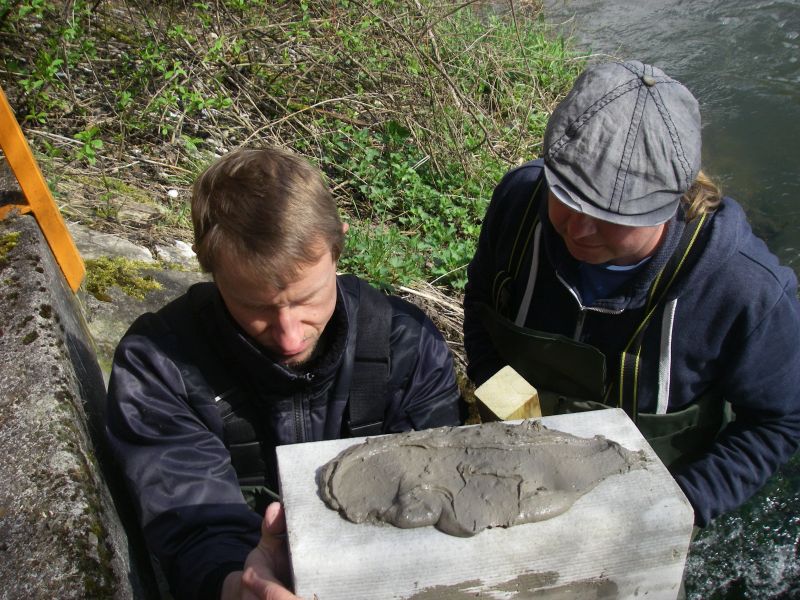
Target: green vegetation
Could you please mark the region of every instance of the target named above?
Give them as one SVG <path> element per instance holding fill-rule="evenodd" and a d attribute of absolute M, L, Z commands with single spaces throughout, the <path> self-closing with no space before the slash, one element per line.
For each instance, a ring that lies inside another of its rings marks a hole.
<path fill-rule="evenodd" d="M 147 236 L 165 232 L 190 238 L 186 206 L 166 196 L 167 188 L 184 189 L 215 156 L 239 145 L 279 144 L 304 154 L 323 170 L 352 229 L 341 268 L 389 285 L 428 280 L 456 291 L 461 289 L 492 188 L 510 166 L 538 155 L 547 115 L 582 67 L 582 60 L 545 26 L 536 6 L 529 1 L 448 3 L 429 0 L 337 0 L 272 2 L 236 0 L 155 3 L 139 0 L 103 2 L 40 0 L 0 0 L 0 73 L 19 118 L 58 175 L 66 196 L 88 198 L 91 211 L 74 210 L 77 218 L 100 219 L 119 227 L 121 199 L 109 189 L 68 189 L 76 169 L 100 181 L 116 178 L 163 205 L 165 217 Z"/>
<path fill-rule="evenodd" d="M 121 258 L 102 257 L 85 261 L 86 267 L 86 277 L 85 286 L 87 291 L 100 301 L 111 301 L 108 292 L 109 288 L 116 285 L 125 293 L 133 298 L 144 299 L 149 291 L 160 289 L 161 285 L 150 276 L 142 275 L 142 271 L 153 266 L 148 263 Z"/>

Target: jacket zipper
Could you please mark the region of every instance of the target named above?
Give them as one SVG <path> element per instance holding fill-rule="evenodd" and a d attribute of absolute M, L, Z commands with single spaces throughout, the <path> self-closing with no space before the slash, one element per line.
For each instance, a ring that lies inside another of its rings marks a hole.
<path fill-rule="evenodd" d="M 305 417 L 303 405 L 304 394 L 299 393 L 295 395 L 293 404 L 295 436 L 295 440 L 299 443 L 307 441 L 307 439 L 305 428 Z M 306 373 L 303 377 L 306 381 L 311 382 L 315 376 L 311 373 Z"/>
<path fill-rule="evenodd" d="M 618 315 L 623 313 L 624 309 L 615 310 L 595 307 L 587 307 L 583 306 L 575 290 L 562 278 L 561 274 L 554 269 L 556 276 L 561 283 L 574 298 L 579 308 L 579 315 L 577 319 L 573 335 L 574 341 L 581 341 L 581 338 L 586 316 L 589 311 L 605 314 L 614 315 Z"/>
<path fill-rule="evenodd" d="M 295 441 L 297 443 L 305 442 L 304 428 L 303 421 L 304 421 L 303 414 L 303 396 L 299 394 L 295 396 L 293 406 L 294 417 Z"/>

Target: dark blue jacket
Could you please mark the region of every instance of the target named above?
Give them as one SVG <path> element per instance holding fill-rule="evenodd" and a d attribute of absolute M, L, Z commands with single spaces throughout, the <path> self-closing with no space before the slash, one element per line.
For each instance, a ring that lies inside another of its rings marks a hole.
<path fill-rule="evenodd" d="M 660 393 L 666 400 L 666 412 L 677 411 L 709 392 L 730 403 L 735 417 L 704 455 L 673 473 L 694 508 L 697 523 L 703 526 L 716 516 L 742 504 L 796 451 L 800 437 L 800 309 L 797 298 L 797 281 L 792 269 L 780 266 L 777 259 L 753 233 L 739 204 L 726 197 L 705 229 L 697 262 L 677 280 L 645 333 L 638 391 L 640 412 L 655 413 Z M 589 306 L 582 306 L 577 284 L 577 265 L 547 218 L 546 200 L 536 203 L 542 224 L 542 258 L 525 327 L 560 334 L 595 346 L 606 355 L 607 384 L 618 375 L 619 354 L 642 318 L 647 292 L 654 278 L 671 255 L 685 226 L 682 208 L 669 223 L 667 236 L 658 251 L 636 277 L 610 298 L 598 299 Z M 495 190 L 484 221 L 476 254 L 469 266 L 465 300 L 465 341 L 469 377 L 479 385 L 503 365 L 478 317 L 479 303 L 493 304 L 490 291 L 497 272 L 508 269 L 509 256 L 520 239 L 516 236 L 537 181 L 543 179 L 541 161 L 532 161 L 508 173 Z M 519 275 L 511 286 L 509 305 L 514 313 L 520 305 L 531 263 L 531 250 L 520 263 Z M 663 330 L 667 321 L 671 322 L 671 337 Z M 547 189 L 543 182 L 541 196 L 546 199 Z M 664 316 L 667 304 L 674 314 Z"/>
<path fill-rule="evenodd" d="M 347 436 L 347 389 L 342 395 L 343 357 L 354 348 L 353 323 L 359 307 L 359 281 L 351 276 L 339 277 L 336 310 L 326 329 L 327 351 L 308 373 L 299 374 L 270 359 L 231 319 L 214 285 L 200 283 L 159 313 L 147 313 L 135 321 L 120 343 L 115 355 L 108 393 L 107 435 L 135 504 L 148 546 L 157 558 L 177 598 L 217 598 L 226 574 L 242 569 L 245 558 L 259 541 L 261 517 L 245 503 L 224 437 L 225 430 L 215 398 L 220 392 L 198 364 L 220 356 L 230 357 L 231 380 L 240 385 L 267 416 L 266 430 L 270 446 L 337 438 Z M 450 352 L 440 333 L 418 308 L 396 297 L 390 297 L 391 321 L 388 392 L 382 429 L 384 433 L 460 424 L 462 416 L 460 395 L 455 382 Z M 191 315 L 201 336 L 183 335 L 174 315 Z M 268 481 L 277 486 L 275 473 L 268 473 Z"/>

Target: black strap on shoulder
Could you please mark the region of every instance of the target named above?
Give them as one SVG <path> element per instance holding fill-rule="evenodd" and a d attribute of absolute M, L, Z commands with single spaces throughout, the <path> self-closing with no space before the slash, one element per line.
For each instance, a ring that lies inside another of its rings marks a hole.
<path fill-rule="evenodd" d="M 198 392 L 208 386 L 207 396 L 198 400 L 206 402 L 213 400 L 222 420 L 223 440 L 231 455 L 231 461 L 237 473 L 240 485 L 263 485 L 270 477 L 271 471 L 265 457 L 266 432 L 263 426 L 263 416 L 256 403 L 249 401 L 246 380 L 232 360 L 219 351 L 216 343 L 219 337 L 215 329 L 214 302 L 216 291 L 209 283 L 192 286 L 184 297 L 165 306 L 159 312 L 170 324 L 180 339 L 190 364 L 178 365 L 185 380 L 188 393 Z M 200 376 L 204 381 L 192 381 Z"/>
<path fill-rule="evenodd" d="M 496 273 L 493 283 L 492 292 L 492 299 L 495 309 L 501 314 L 508 317 L 510 309 L 510 291 L 507 286 L 511 283 L 518 280 L 520 270 L 528 251 L 534 231 L 539 220 L 539 200 L 540 192 L 543 188 L 544 174 L 543 170 L 534 187 L 514 238 L 514 241 L 506 268 Z"/>
<path fill-rule="evenodd" d="M 709 219 L 708 214 L 703 214 L 690 221 L 686 226 L 677 247 L 670 258 L 654 280 L 649 291 L 644 317 L 633 333 L 620 358 L 619 382 L 617 388 L 619 394 L 617 406 L 624 409 L 635 422 L 638 417 L 638 398 L 637 393 L 641 351 L 646 330 L 658 307 L 663 304 L 668 291 L 681 273 L 689 270 L 700 254 L 692 251 L 701 246 L 696 243 Z"/>
<path fill-rule="evenodd" d="M 211 314 L 213 310 L 213 295 L 215 291 L 212 284 L 198 284 L 190 288 L 185 295 L 161 308 L 158 313 L 168 322 L 180 339 L 181 348 L 185 351 L 190 361 L 218 397 L 223 397 L 232 389 L 236 387 L 235 379 L 227 363 L 216 350 L 213 341 L 218 336 L 210 329 L 214 320 Z M 195 377 L 195 373 L 187 370 L 185 366 L 179 365 L 184 376 Z"/>
<path fill-rule="evenodd" d="M 356 319 L 356 343 L 349 395 L 349 429 L 352 436 L 378 435 L 382 432 L 385 410 L 388 399 L 388 387 L 390 368 L 390 339 L 392 315 L 392 308 L 387 296 L 360 280 L 358 315 Z"/>

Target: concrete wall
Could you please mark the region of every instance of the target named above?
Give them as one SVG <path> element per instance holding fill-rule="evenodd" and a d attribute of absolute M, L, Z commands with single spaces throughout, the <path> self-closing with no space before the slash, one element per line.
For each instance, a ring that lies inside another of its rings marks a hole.
<path fill-rule="evenodd" d="M 12 216 L 0 223 L 0 244 L 8 249 L 0 254 L 2 309 L 0 316 L 0 452 L 4 458 L 0 463 L 0 598 L 120 598 L 157 598 L 157 589 L 135 527 L 124 528 L 133 521 L 130 507 L 126 505 L 97 431 L 106 394 L 103 379 L 78 301 L 68 287 L 33 216 Z"/>

